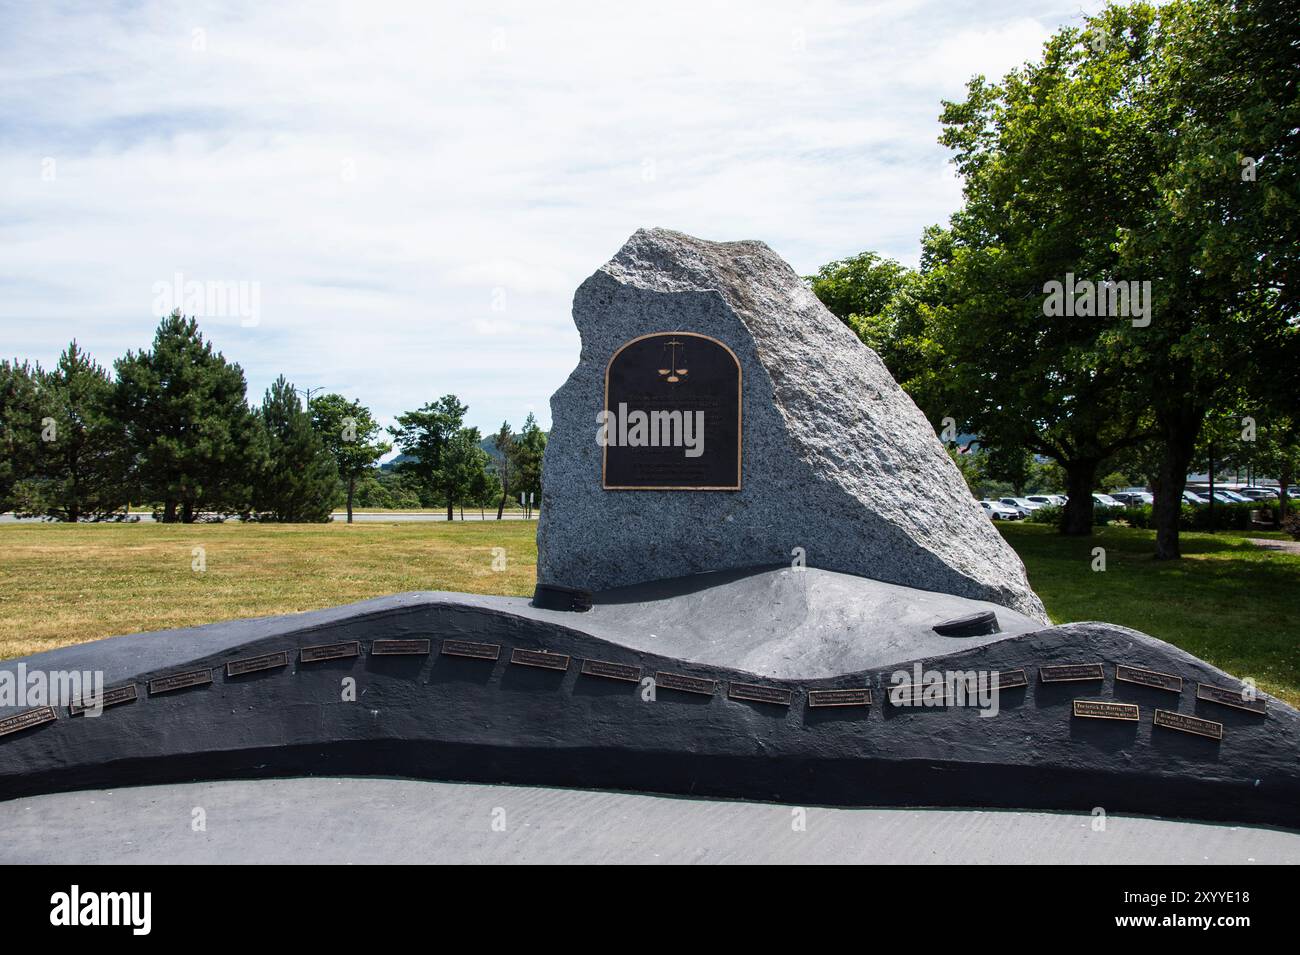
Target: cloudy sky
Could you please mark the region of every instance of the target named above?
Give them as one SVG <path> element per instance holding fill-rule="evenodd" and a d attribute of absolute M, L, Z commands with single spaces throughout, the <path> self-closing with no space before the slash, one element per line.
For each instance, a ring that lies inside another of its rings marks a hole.
<path fill-rule="evenodd" d="M 74 336 L 103 363 L 150 342 L 159 307 L 182 294 L 226 287 L 244 293 L 199 321 L 218 348 L 245 368 L 254 402 L 275 377 L 360 398 L 385 419 L 451 391 L 470 404 L 469 422 L 487 431 L 532 412 L 549 427 L 548 399 L 577 360 L 578 341 L 569 316 L 572 292 L 640 226 L 663 226 L 718 240 L 761 238 L 805 274 L 831 259 L 871 248 L 915 265 L 921 228 L 945 219 L 959 201 L 959 186 L 936 139 L 941 98 L 957 98 L 973 72 L 994 76 L 1036 54 L 1048 34 L 1100 6 L 1089 0 L 885 0 L 877 2 L 446 3 L 0 3 L 0 353 L 50 363 Z"/>

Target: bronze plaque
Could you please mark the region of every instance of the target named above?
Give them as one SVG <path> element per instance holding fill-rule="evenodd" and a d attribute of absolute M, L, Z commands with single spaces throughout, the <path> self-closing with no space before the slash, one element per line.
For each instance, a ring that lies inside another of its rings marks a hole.
<path fill-rule="evenodd" d="M 137 697 L 137 685 L 132 683 L 103 691 L 100 702 L 100 708 L 106 709 L 112 706 L 135 701 Z M 69 707 L 69 716 L 75 716 L 80 715 L 92 709 L 93 700 L 84 697 L 71 703 Z"/>
<path fill-rule="evenodd" d="M 685 692 L 709 696 L 713 694 L 716 682 L 714 680 L 694 677 L 687 675 L 660 671 L 655 674 L 655 686 Z"/>
<path fill-rule="evenodd" d="M 194 686 L 212 684 L 212 670 L 205 668 L 176 674 L 150 680 L 149 685 L 149 693 L 152 695 L 164 693 Z"/>
<path fill-rule="evenodd" d="M 300 651 L 300 662 L 306 663 L 358 657 L 361 651 L 359 641 L 348 641 L 338 643 L 303 647 Z"/>
<path fill-rule="evenodd" d="M 1046 665 L 1039 667 L 1040 678 L 1042 682 L 1067 682 L 1100 681 L 1104 679 L 1103 665 L 1099 663 L 1086 664 Z"/>
<path fill-rule="evenodd" d="M 1129 721 L 1138 721 L 1140 713 L 1138 704 L 1119 703 L 1104 701 L 1080 700 L 1075 699 L 1073 703 L 1073 715 L 1077 717 Z"/>
<path fill-rule="evenodd" d="M 785 706 L 790 706 L 792 698 L 792 690 L 770 686 L 731 682 L 728 688 L 728 696 L 732 699 L 767 703 Z"/>
<path fill-rule="evenodd" d="M 517 648 L 512 651 L 510 663 L 515 664 L 564 671 L 568 670 L 570 659 L 569 655 L 537 650 L 529 650 L 521 648 Z"/>
<path fill-rule="evenodd" d="M 1241 689 L 1235 690 L 1202 683 L 1198 683 L 1197 699 L 1266 716 L 1266 701 L 1262 699 L 1250 700 L 1243 699 Z"/>
<path fill-rule="evenodd" d="M 1152 670 L 1125 665 L 1116 664 L 1116 680 L 1177 693 L 1181 692 L 1182 686 L 1182 678 L 1174 675 Z"/>
<path fill-rule="evenodd" d="M 500 650 L 500 645 L 482 643 L 453 639 L 447 639 L 442 641 L 441 650 L 442 655 L 495 661 L 499 658 Z"/>
<path fill-rule="evenodd" d="M 1025 687 L 1029 684 L 1024 668 L 1017 668 L 1012 670 L 1002 671 L 997 671 L 997 688 L 1000 690 Z"/>
<path fill-rule="evenodd" d="M 232 661 L 226 663 L 226 676 L 230 677 L 287 666 L 289 665 L 289 652 L 284 650 Z"/>
<path fill-rule="evenodd" d="M 372 642 L 371 655 L 415 655 L 420 656 L 429 655 L 431 644 L 430 639 L 377 639 Z"/>
<path fill-rule="evenodd" d="M 809 707 L 862 706 L 871 706 L 871 690 L 865 687 L 861 688 L 829 689 L 817 689 L 808 691 L 808 703 Z"/>
<path fill-rule="evenodd" d="M 12 734 L 57 720 L 57 715 L 53 707 L 45 706 L 26 710 L 0 720 L 0 736 Z"/>
<path fill-rule="evenodd" d="M 943 683 L 911 683 L 891 685 L 887 696 L 893 706 L 926 707 L 949 706 L 948 686 Z M 931 695 L 931 700 L 926 699 L 927 690 Z"/>
<path fill-rule="evenodd" d="M 629 682 L 639 682 L 641 675 L 641 670 L 639 666 L 628 665 L 590 659 L 585 659 L 580 672 L 585 675 Z"/>
<path fill-rule="evenodd" d="M 1216 740 L 1223 740 L 1223 724 L 1216 722 L 1157 708 L 1154 715 L 1154 725 Z"/>
<path fill-rule="evenodd" d="M 719 340 L 693 332 L 667 332 L 642 336 L 626 343 L 614 353 L 606 369 L 604 405 L 596 438 L 602 443 L 602 487 L 607 490 L 741 490 L 742 370 L 736 355 Z"/>

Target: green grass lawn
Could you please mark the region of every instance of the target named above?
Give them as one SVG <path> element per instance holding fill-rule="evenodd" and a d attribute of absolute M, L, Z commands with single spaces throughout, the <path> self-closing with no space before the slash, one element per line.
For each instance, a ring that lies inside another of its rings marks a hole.
<path fill-rule="evenodd" d="M 1031 581 L 1055 623 L 1099 619 L 1139 630 L 1181 647 L 1240 678 L 1252 677 L 1263 690 L 1300 706 L 1300 555 L 1264 551 L 1247 544 L 1244 536 L 1266 536 L 1252 532 L 1182 533 L 1183 560 L 1170 562 L 1152 560 L 1154 532 L 1116 527 L 1097 528 L 1090 538 L 1063 538 L 1049 526 L 1004 522 L 997 525 L 1025 563 Z M 1091 568 L 1094 547 L 1105 549 L 1106 571 L 1094 572 Z"/>
<path fill-rule="evenodd" d="M 87 525 L 13 524 L 0 526 L 0 659 L 111 635 L 315 609 L 406 590 L 446 590 L 515 595 L 530 595 L 536 575 L 535 522 L 501 522 L 292 525 Z M 1235 533 L 1183 534 L 1184 561 L 1153 562 L 1151 531 L 1101 527 L 1092 538 L 1062 538 L 1043 524 L 998 524 L 1021 558 L 1053 621 L 1104 620 L 1144 631 L 1181 647 L 1295 705 L 1300 703 L 1300 556 L 1257 550 Z M 1093 573 L 1091 550 L 1105 547 L 1107 571 Z M 493 548 L 505 548 L 505 570 L 493 570 Z M 202 547 L 206 570 L 193 570 L 195 547 Z"/>

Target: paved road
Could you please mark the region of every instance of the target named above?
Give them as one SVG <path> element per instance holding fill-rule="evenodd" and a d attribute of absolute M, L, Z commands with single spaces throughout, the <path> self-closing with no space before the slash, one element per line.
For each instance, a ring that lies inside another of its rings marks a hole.
<path fill-rule="evenodd" d="M 426 512 L 402 512 L 380 513 L 354 511 L 354 523 L 446 522 L 445 511 L 440 513 Z M 465 510 L 464 521 L 496 520 L 495 510 L 486 511 L 481 518 L 478 511 Z M 0 523 L 43 523 L 43 518 L 15 518 L 12 513 L 0 514 Z M 140 523 L 154 523 L 152 516 L 147 512 L 131 514 Z M 503 515 L 503 520 L 525 520 L 521 514 L 508 512 Z M 346 512 L 334 512 L 333 521 L 341 523 L 346 522 Z M 529 520 L 536 520 L 538 512 L 534 511 Z M 459 512 L 454 520 L 461 520 Z"/>
<path fill-rule="evenodd" d="M 1134 817 L 1111 817 L 1100 832 L 1087 815 L 1003 811 L 806 808 L 804 830 L 796 830 L 797 810 L 789 806 L 577 790 L 327 777 L 256 781 L 226 781 L 47 795 L 0 803 L 0 863 L 629 863 L 825 863 L 829 862 L 1179 864 L 1222 863 L 1300 863 L 1300 833 L 1252 827 L 1203 824 Z"/>

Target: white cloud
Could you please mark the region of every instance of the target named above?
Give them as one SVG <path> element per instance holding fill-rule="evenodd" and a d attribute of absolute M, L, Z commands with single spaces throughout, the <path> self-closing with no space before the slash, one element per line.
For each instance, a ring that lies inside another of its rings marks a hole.
<path fill-rule="evenodd" d="M 831 258 L 870 248 L 914 262 L 920 230 L 953 211 L 961 194 L 937 142 L 939 99 L 958 95 L 971 72 L 995 76 L 1037 53 L 1043 38 L 1078 14 L 1045 1 L 957 4 L 905 0 L 874 4 L 773 2 L 439 6 L 366 3 L 284 8 L 274 4 L 126 4 L 92 13 L 42 5 L 8 10 L 0 45 L 0 171 L 6 199 L 0 226 L 0 320 L 6 352 L 49 362 L 74 335 L 104 363 L 152 339 L 151 288 L 179 272 L 197 280 L 258 282 L 262 321 L 245 329 L 235 317 L 202 323 L 220 349 L 247 369 L 254 398 L 281 371 L 300 385 L 342 390 L 368 402 L 384 419 L 449 391 L 460 395 L 485 431 L 534 407 L 547 424 L 547 399 L 577 359 L 577 338 L 568 316 L 573 289 L 639 227 L 658 224 L 714 238 L 762 238 L 805 273 Z"/>

